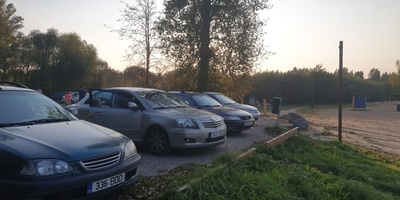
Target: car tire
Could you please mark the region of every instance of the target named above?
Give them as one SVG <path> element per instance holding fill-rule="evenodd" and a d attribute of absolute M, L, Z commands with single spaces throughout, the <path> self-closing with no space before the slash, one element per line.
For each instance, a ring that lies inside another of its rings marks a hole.
<path fill-rule="evenodd" d="M 148 130 L 145 137 L 145 147 L 147 151 L 155 155 L 165 155 L 169 153 L 170 151 L 170 141 L 168 135 L 165 130 L 159 127 L 153 127 Z"/>

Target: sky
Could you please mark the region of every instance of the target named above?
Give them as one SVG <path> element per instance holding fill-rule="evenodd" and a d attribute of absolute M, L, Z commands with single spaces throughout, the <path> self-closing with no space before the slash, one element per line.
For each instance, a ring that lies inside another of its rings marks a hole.
<path fill-rule="evenodd" d="M 285 72 L 294 68 L 312 68 L 321 64 L 329 72 L 333 72 L 339 68 L 339 42 L 343 40 L 343 66 L 354 72 L 363 70 L 365 79 L 372 68 L 380 69 L 381 74 L 385 72 L 397 72 L 395 61 L 400 60 L 400 0 L 268 0 L 273 8 L 261 12 L 261 17 L 268 20 L 264 30 L 266 32 L 264 42 L 268 51 L 273 52 L 273 54 L 260 61 L 259 71 L 276 71 Z M 121 10 L 125 6 L 118 0 L 7 0 L 6 4 L 12 2 L 17 10 L 16 14 L 24 18 L 22 31 L 27 35 L 33 30 L 38 30 L 44 33 L 50 28 L 55 28 L 61 33 L 68 33 L 75 32 L 84 40 L 96 47 L 98 53 L 98 57 L 107 62 L 111 68 L 122 71 L 129 64 L 124 59 L 130 41 L 122 40 L 117 33 L 111 31 L 105 25 L 117 29 L 122 25 L 117 21 L 121 16 Z M 132 5 L 134 0 L 123 0 Z M 160 8 L 163 1 L 159 0 Z"/>

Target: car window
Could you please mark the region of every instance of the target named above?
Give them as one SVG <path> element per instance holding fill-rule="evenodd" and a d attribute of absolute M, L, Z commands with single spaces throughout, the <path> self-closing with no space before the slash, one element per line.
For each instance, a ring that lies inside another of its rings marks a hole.
<path fill-rule="evenodd" d="M 192 95 L 192 97 L 197 104 L 202 107 L 217 107 L 222 106 L 219 102 L 213 99 L 207 95 L 204 95 L 200 94 L 198 95 Z"/>
<path fill-rule="evenodd" d="M 33 92 L 17 92 L 13 91 L 9 92 L 3 90 L 0 96 L 0 126 L 32 125 L 34 124 L 61 121 L 77 120 L 74 116 L 60 105 L 43 95 L 39 93 Z"/>
<path fill-rule="evenodd" d="M 191 98 L 190 96 L 182 95 L 178 95 L 179 98 L 190 106 L 195 107 L 196 107 L 195 103 Z"/>
<path fill-rule="evenodd" d="M 111 107 L 112 103 L 113 93 L 108 91 L 100 91 L 94 94 L 93 95 L 93 106 L 98 107 Z"/>
<path fill-rule="evenodd" d="M 138 95 L 145 101 L 148 106 L 154 109 L 170 108 L 183 107 L 188 107 L 186 104 L 179 99 L 170 94 L 165 92 L 155 91 L 140 91 L 142 92 L 138 92 Z"/>
<path fill-rule="evenodd" d="M 236 102 L 228 97 L 224 95 L 220 94 L 213 94 L 214 97 L 223 104 L 236 104 Z"/>
<path fill-rule="evenodd" d="M 119 108 L 129 108 L 128 105 L 129 102 L 135 102 L 133 96 L 131 94 L 123 92 L 119 92 L 115 94 L 114 102 L 114 106 L 112 107 Z"/>

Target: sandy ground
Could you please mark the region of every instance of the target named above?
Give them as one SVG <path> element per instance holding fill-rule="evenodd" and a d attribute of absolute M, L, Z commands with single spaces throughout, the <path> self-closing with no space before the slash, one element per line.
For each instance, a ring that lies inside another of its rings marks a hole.
<path fill-rule="evenodd" d="M 396 101 L 386 102 L 367 103 L 366 109 L 358 110 L 353 110 L 345 107 L 342 111 L 342 141 L 362 147 L 394 155 L 400 155 L 400 112 L 397 111 L 397 106 L 400 102 Z M 302 133 L 321 140 L 338 140 L 338 126 L 339 122 L 338 115 L 338 109 L 334 109 L 330 110 L 321 110 L 314 114 L 301 114 L 310 124 L 309 131 L 302 131 Z"/>

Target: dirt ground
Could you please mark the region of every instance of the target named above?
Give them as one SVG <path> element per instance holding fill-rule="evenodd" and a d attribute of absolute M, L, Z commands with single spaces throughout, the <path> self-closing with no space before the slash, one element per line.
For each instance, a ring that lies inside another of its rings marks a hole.
<path fill-rule="evenodd" d="M 350 108 L 343 108 L 342 113 L 342 141 L 362 147 L 390 154 L 400 156 L 400 112 L 397 111 L 397 104 L 400 104 L 399 101 L 381 102 L 367 103 L 366 109 L 358 110 L 353 110 Z M 302 133 L 321 140 L 327 140 L 338 139 L 338 109 L 333 109 L 331 110 L 321 110 L 314 114 L 301 114 L 310 124 L 309 131 L 302 131 Z"/>

